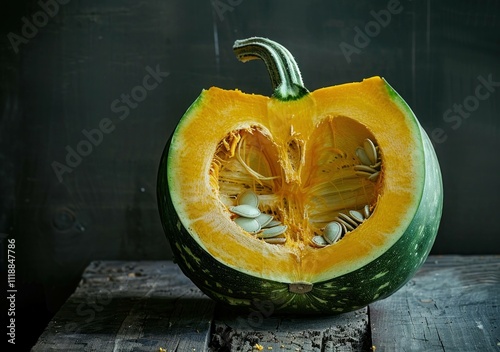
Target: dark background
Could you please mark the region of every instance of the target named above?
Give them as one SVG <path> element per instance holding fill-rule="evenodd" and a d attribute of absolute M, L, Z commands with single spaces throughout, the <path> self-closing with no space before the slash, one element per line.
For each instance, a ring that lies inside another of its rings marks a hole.
<path fill-rule="evenodd" d="M 24 1 L 3 3 L 0 18 L 0 228 L 2 240 L 2 286 L 6 283 L 6 239 L 16 240 L 17 330 L 16 340 L 21 351 L 29 348 L 53 315 L 78 283 L 82 271 L 92 259 L 154 260 L 171 258 L 171 251 L 161 228 L 156 201 L 156 173 L 163 147 L 179 119 L 203 88 L 214 86 L 271 95 L 271 85 L 263 64 L 255 62 L 244 64 L 237 61 L 231 51 L 234 40 L 254 36 L 264 36 L 280 42 L 293 53 L 301 69 L 305 84 L 310 90 L 379 75 L 384 77 L 407 101 L 432 139 L 441 164 L 445 191 L 443 219 L 432 254 L 483 254 L 500 253 L 500 223 L 498 219 L 500 127 L 500 2 L 495 0 L 463 1 L 400 1 L 401 12 L 393 14 L 385 26 L 369 24 L 376 19 L 373 14 L 387 9 L 390 1 L 261 1 L 251 0 L 188 1 L 122 0 L 62 1 L 54 15 L 33 19 L 34 15 L 43 10 L 39 1 Z M 61 183 L 53 169 L 54 162 L 66 164 L 67 146 L 74 149 L 87 138 L 82 131 L 97 129 L 103 121 L 111 121 L 113 128 L 70 172 L 63 172 Z M 124 94 L 139 93 L 148 67 L 164 72 L 162 81 L 131 109 L 126 117 L 111 105 Z M 372 34 L 359 50 L 348 57 L 341 51 L 340 43 L 355 46 L 356 30 Z M 21 42 L 13 45 L 13 34 L 23 36 L 24 17 L 42 25 Z M 481 84 L 481 77 L 496 83 L 488 89 L 479 88 L 483 98 L 477 99 L 476 87 Z M 459 105 L 466 105 L 465 113 L 449 113 Z M 0 314 L 6 318 L 7 307 Z"/>

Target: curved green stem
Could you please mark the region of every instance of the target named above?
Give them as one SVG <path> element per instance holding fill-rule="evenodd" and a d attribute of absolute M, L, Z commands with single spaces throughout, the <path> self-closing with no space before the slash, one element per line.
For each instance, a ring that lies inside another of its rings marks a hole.
<path fill-rule="evenodd" d="M 243 62 L 255 59 L 262 59 L 266 65 L 270 76 L 274 91 L 273 97 L 283 101 L 299 99 L 309 93 L 303 84 L 302 78 L 297 63 L 289 51 L 281 45 L 269 39 L 260 37 L 254 37 L 235 41 L 233 49 L 238 59 Z"/>

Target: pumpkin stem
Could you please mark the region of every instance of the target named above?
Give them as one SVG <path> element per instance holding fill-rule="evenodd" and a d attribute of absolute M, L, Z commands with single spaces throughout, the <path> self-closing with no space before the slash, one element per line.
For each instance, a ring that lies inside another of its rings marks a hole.
<path fill-rule="evenodd" d="M 233 46 L 233 49 L 238 59 L 243 62 L 255 59 L 262 59 L 266 65 L 271 79 L 274 91 L 273 97 L 283 101 L 297 100 L 310 92 L 304 87 L 300 71 L 295 60 L 289 51 L 281 45 L 269 39 L 260 37 L 252 37 L 246 39 L 236 40 Z"/>

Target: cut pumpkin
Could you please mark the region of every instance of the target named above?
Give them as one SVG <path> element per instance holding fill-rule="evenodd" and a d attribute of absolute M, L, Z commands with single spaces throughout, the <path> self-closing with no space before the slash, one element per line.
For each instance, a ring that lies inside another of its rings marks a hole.
<path fill-rule="evenodd" d="M 283 46 L 263 38 L 251 38 L 236 42 L 235 49 L 242 62 L 257 57 L 265 61 L 275 88 L 274 96 L 269 97 L 216 88 L 205 89 L 182 118 L 166 148 L 159 168 L 158 195 L 161 218 L 177 261 L 186 275 L 208 295 L 216 300 L 235 306 L 251 306 L 255 300 L 272 301 L 274 311 L 300 313 L 339 313 L 354 310 L 391 294 L 410 279 L 428 255 L 437 233 L 442 207 L 442 184 L 438 161 L 428 137 L 403 99 L 379 76 L 360 81 L 307 92 L 293 58 Z M 274 227 L 261 226 L 252 213 L 255 207 L 267 221 L 274 221 Z M 257 203 L 238 208 L 242 193 L 255 198 Z"/>

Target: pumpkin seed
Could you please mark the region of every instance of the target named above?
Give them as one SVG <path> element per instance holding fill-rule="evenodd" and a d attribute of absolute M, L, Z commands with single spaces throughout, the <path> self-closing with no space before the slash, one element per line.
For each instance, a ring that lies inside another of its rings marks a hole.
<path fill-rule="evenodd" d="M 344 225 L 348 231 L 345 232 L 352 231 L 355 229 L 351 224 L 350 224 L 344 220 L 339 217 L 335 217 L 334 220 Z"/>
<path fill-rule="evenodd" d="M 269 228 L 264 229 L 256 235 L 258 236 L 256 237 L 263 238 L 270 238 L 278 236 L 282 234 L 287 230 L 287 226 L 285 225 L 279 225 L 281 226 L 277 226 Z"/>
<path fill-rule="evenodd" d="M 251 190 L 247 190 L 238 195 L 237 202 L 238 205 L 249 205 L 258 208 L 259 203 L 259 199 L 256 193 Z"/>
<path fill-rule="evenodd" d="M 277 220 L 273 220 L 271 221 L 266 225 L 261 227 L 269 228 L 281 225 L 283 224 L 279 221 Z"/>
<path fill-rule="evenodd" d="M 376 148 L 374 144 L 371 140 L 367 138 L 367 139 L 364 140 L 364 149 L 366 153 L 367 156 L 371 162 L 368 165 L 376 163 L 378 158 Z"/>
<path fill-rule="evenodd" d="M 369 166 L 367 165 L 373 164 L 368 157 L 364 149 L 360 147 L 358 148 L 357 148 L 355 152 L 357 156 L 363 164 Z"/>
<path fill-rule="evenodd" d="M 259 223 L 262 228 L 266 227 L 272 220 L 273 222 L 273 218 L 271 215 L 263 213 L 260 214 L 260 215 L 255 218 L 255 220 Z"/>
<path fill-rule="evenodd" d="M 365 219 L 362 213 L 358 211 L 354 210 L 350 210 L 349 213 L 349 217 L 353 219 L 355 219 L 353 220 L 359 223 L 362 223 L 364 220 Z"/>
<path fill-rule="evenodd" d="M 379 160 L 378 162 L 372 165 L 369 166 L 374 169 L 378 169 L 381 165 L 381 161 Z"/>
<path fill-rule="evenodd" d="M 282 237 L 277 237 L 279 238 L 268 238 L 264 239 L 265 242 L 271 244 L 284 244 L 286 242 L 286 238 Z"/>
<path fill-rule="evenodd" d="M 328 243 L 323 236 L 321 236 L 317 235 L 313 237 L 311 241 L 312 241 L 313 244 L 319 247 L 324 247 L 328 245 Z"/>
<path fill-rule="evenodd" d="M 354 220 L 347 215 L 343 213 L 339 213 L 339 218 L 340 218 L 344 220 L 354 227 L 354 228 L 358 226 L 359 224 Z"/>
<path fill-rule="evenodd" d="M 243 217 L 239 217 L 235 219 L 234 218 L 235 223 L 241 227 L 244 230 L 250 233 L 256 233 L 261 230 L 261 227 L 259 223 L 254 219 Z"/>
<path fill-rule="evenodd" d="M 360 177 L 363 177 L 368 178 L 373 175 L 372 173 L 364 171 L 355 171 L 355 174 Z"/>
<path fill-rule="evenodd" d="M 243 204 L 241 205 L 234 206 L 229 208 L 230 211 L 238 215 L 248 218 L 254 218 L 258 217 L 261 213 L 259 209 L 250 205 Z"/>
<path fill-rule="evenodd" d="M 368 180 L 373 181 L 375 181 L 378 177 L 380 173 L 381 172 L 377 172 L 373 174 L 368 177 Z"/>
<path fill-rule="evenodd" d="M 335 217 L 333 221 L 327 224 L 323 229 L 323 236 L 317 235 L 313 236 L 311 240 L 312 245 L 316 247 L 324 247 L 330 244 L 333 244 L 341 240 L 343 236 L 354 230 L 370 216 L 370 209 L 369 205 L 365 205 L 361 210 L 349 210 L 348 215 L 345 213 L 339 212 L 337 217 Z"/>
<path fill-rule="evenodd" d="M 365 205 L 365 206 L 363 210 L 364 215 L 365 219 L 369 218 L 370 214 L 371 216 L 370 211 L 370 209 L 368 205 Z"/>
<path fill-rule="evenodd" d="M 375 173 L 379 171 L 369 166 L 363 165 L 355 165 L 354 168 L 355 171 L 359 171 L 371 173 Z"/>
<path fill-rule="evenodd" d="M 337 242 L 340 238 L 342 234 L 342 227 L 339 222 L 334 221 L 327 224 L 324 230 L 324 234 L 323 236 L 326 241 L 331 244 Z"/>
<path fill-rule="evenodd" d="M 345 225 L 343 224 L 345 223 L 340 223 L 342 227 L 343 231 L 343 234 L 347 234 L 349 232 Z"/>

